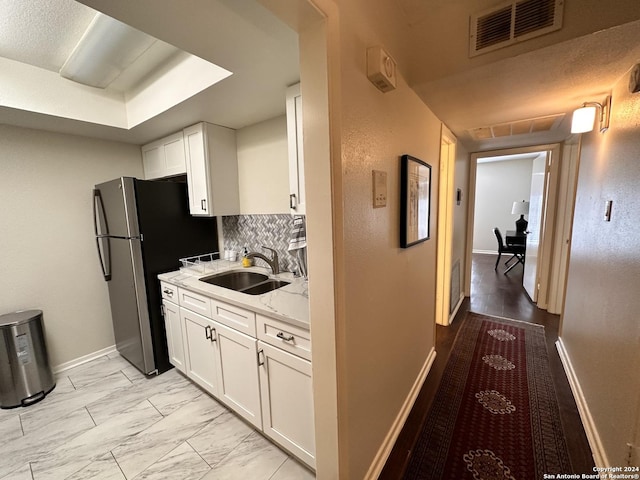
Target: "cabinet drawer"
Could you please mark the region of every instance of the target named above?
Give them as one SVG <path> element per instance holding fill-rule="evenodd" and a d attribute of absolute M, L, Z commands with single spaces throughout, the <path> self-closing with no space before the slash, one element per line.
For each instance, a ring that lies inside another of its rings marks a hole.
<path fill-rule="evenodd" d="M 178 289 L 179 295 L 179 305 L 203 316 L 211 318 L 211 301 L 208 297 L 180 288 Z"/>
<path fill-rule="evenodd" d="M 235 306 L 223 303 L 213 299 L 211 300 L 212 312 L 212 318 L 229 327 L 256 338 L 256 315 L 254 312 Z"/>
<path fill-rule="evenodd" d="M 267 317 L 261 315 L 257 315 L 257 338 L 267 343 L 311 361 L 311 347 L 310 332 L 304 329 L 290 325 L 279 320 Z"/>
<path fill-rule="evenodd" d="M 161 290 L 161 294 L 163 299 L 168 300 L 174 303 L 178 303 L 178 288 L 171 284 L 161 281 L 160 284 Z"/>

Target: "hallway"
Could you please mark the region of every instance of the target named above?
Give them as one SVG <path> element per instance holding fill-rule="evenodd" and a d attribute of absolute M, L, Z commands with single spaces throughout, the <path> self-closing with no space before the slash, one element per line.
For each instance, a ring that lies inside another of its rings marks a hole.
<path fill-rule="evenodd" d="M 565 374 L 555 345 L 558 335 L 559 315 L 550 314 L 536 307 L 529 299 L 522 287 L 522 266 L 517 266 L 507 275 L 503 275 L 504 268 L 502 264 L 494 271 L 496 256 L 484 254 L 474 254 L 472 266 L 471 297 L 465 299 L 452 325 L 448 327 L 437 326 L 436 347 L 437 355 L 426 380 L 403 429 L 379 479 L 401 479 L 413 447 L 439 384 L 455 338 L 466 312 L 470 311 L 544 325 L 551 369 L 571 461 L 575 472 L 584 473 L 591 473 L 594 465 L 589 445 Z"/>

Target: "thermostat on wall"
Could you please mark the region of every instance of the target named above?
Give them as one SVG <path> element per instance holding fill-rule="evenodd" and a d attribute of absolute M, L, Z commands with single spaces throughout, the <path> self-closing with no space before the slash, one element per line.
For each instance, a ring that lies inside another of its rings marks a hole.
<path fill-rule="evenodd" d="M 387 92 L 396 89 L 396 63 L 382 47 L 377 46 L 368 48 L 367 53 L 367 75 L 369 79 L 377 88 L 383 92 Z"/>

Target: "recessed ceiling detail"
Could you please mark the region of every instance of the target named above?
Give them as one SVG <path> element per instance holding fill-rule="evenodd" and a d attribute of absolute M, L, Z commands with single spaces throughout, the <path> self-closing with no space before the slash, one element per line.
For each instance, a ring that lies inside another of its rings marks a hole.
<path fill-rule="evenodd" d="M 0 32 L 0 71 L 4 72 L 0 80 L 0 106 L 125 129 L 130 129 L 165 112 L 230 76 L 232 72 L 159 40 L 84 5 L 69 6 L 70 0 L 49 0 L 34 11 L 27 2 L 0 2 L 0 13 L 13 14 L 13 21 L 7 24 L 22 29 L 5 38 Z M 68 39 L 64 20 L 47 25 L 48 11 L 57 11 L 59 4 L 75 35 Z M 40 48 L 25 49 L 19 41 L 25 35 Z M 34 25 L 18 21 L 26 12 L 34 16 Z M 49 31 L 48 35 L 43 35 L 42 30 Z"/>
<path fill-rule="evenodd" d="M 564 0 L 521 0 L 511 2 L 471 16 L 470 23 L 469 49 L 471 57 L 513 44 L 517 42 L 527 40 L 560 29 L 562 25 L 563 8 Z"/>
<path fill-rule="evenodd" d="M 481 127 L 468 130 L 471 137 L 475 140 L 482 140 L 519 135 L 551 131 L 557 129 L 565 115 L 566 114 L 558 114 L 553 115 L 518 121 L 493 125 L 491 126 Z"/>

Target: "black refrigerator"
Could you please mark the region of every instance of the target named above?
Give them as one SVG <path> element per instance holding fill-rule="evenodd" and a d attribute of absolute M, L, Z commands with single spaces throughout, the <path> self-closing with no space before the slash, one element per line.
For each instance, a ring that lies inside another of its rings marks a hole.
<path fill-rule="evenodd" d="M 149 181 L 125 177 L 94 186 L 94 223 L 97 248 L 103 275 L 108 286 L 116 346 L 119 353 L 146 375 L 158 374 L 170 369 L 163 317 L 161 313 L 161 295 L 158 274 L 178 269 L 180 265 L 180 258 L 210 253 L 218 250 L 217 243 L 216 218 L 190 217 L 186 184 L 166 181 Z"/>

